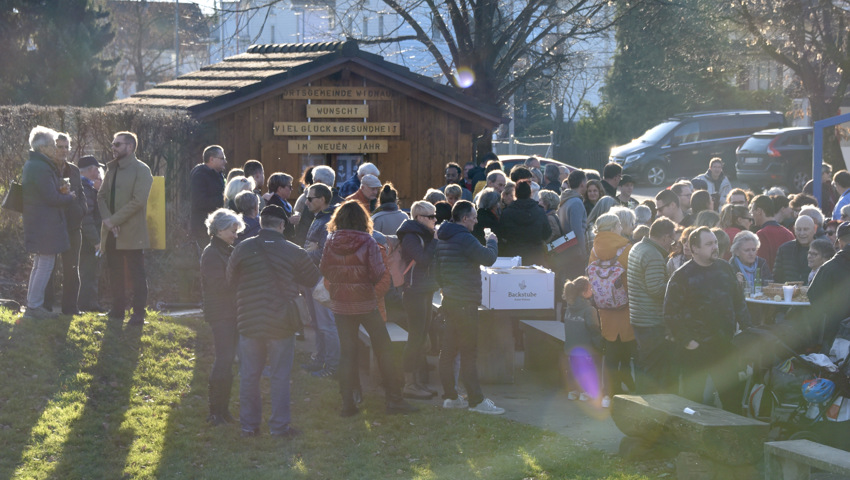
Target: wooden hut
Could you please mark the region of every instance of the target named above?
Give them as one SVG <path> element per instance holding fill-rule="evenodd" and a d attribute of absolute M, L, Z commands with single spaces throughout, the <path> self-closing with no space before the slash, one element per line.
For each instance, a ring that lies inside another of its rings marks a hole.
<path fill-rule="evenodd" d="M 266 175 L 280 170 L 297 177 L 310 165 L 328 165 L 334 168 L 340 183 L 349 177 L 361 161 L 373 162 L 380 169 L 382 181 L 392 181 L 399 191 L 404 208 L 423 196 L 427 189 L 444 185 L 444 167 L 447 162 L 465 163 L 485 152 L 476 152 L 475 145 L 502 121 L 496 105 L 484 105 L 450 87 L 386 61 L 377 55 L 361 51 L 354 41 L 310 44 L 254 45 L 247 52 L 112 103 L 131 106 L 185 109 L 196 118 L 216 127 L 218 143 L 224 147 L 230 167 L 239 167 L 250 158 L 263 162 Z M 186 169 L 201 160 L 199 151 L 197 157 L 186 160 Z"/>

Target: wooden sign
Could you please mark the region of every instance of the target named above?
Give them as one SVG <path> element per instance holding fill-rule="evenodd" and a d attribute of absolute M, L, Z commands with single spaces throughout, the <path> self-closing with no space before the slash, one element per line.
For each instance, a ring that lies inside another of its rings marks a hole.
<path fill-rule="evenodd" d="M 369 114 L 369 109 L 368 105 L 338 104 L 310 104 L 306 106 L 306 113 L 308 118 L 368 118 Z"/>
<path fill-rule="evenodd" d="M 376 87 L 348 87 L 319 86 L 315 87 L 298 87 L 285 90 L 281 94 L 283 99 L 337 100 L 347 99 L 350 100 L 392 100 L 394 96 L 393 91 L 389 89 Z"/>
<path fill-rule="evenodd" d="M 386 153 L 388 150 L 388 140 L 288 140 L 288 153 L 295 154 L 334 154 L 357 153 Z"/>
<path fill-rule="evenodd" d="M 336 136 L 340 135 L 363 136 L 396 136 L 400 135 L 400 122 L 394 122 L 375 123 L 355 122 L 338 122 L 334 123 L 326 122 L 274 122 L 274 135 L 293 135 Z"/>

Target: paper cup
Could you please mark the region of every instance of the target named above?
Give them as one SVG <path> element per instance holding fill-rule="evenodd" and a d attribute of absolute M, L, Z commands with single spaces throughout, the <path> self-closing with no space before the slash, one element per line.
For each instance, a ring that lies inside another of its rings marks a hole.
<path fill-rule="evenodd" d="M 792 285 L 785 285 L 784 287 L 783 285 L 784 301 L 787 302 L 791 302 L 793 297 L 794 292 L 796 287 Z"/>

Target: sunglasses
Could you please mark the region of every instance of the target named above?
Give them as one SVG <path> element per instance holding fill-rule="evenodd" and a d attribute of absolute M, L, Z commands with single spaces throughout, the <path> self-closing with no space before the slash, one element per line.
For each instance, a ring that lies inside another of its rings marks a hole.
<path fill-rule="evenodd" d="M 430 215 L 421 215 L 419 216 L 427 218 L 429 219 L 436 220 L 437 216 L 434 214 Z"/>
<path fill-rule="evenodd" d="M 308 196 L 304 198 L 306 199 L 305 200 L 309 202 L 313 200 L 313 199 L 320 198 L 318 197 L 312 197 Z"/>

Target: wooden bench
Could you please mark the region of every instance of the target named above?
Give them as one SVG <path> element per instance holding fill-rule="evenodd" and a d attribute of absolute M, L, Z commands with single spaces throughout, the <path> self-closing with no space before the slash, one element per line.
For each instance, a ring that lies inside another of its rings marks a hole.
<path fill-rule="evenodd" d="M 403 355 L 403 351 L 408 338 L 408 332 L 394 322 L 388 322 L 385 324 L 390 338 L 391 344 L 390 354 L 394 363 L 401 363 Z M 359 339 L 365 347 L 367 354 L 359 356 L 362 367 L 366 367 L 370 375 L 380 377 L 380 372 L 378 366 L 377 359 L 371 346 L 371 338 L 362 324 L 359 328 Z"/>
<path fill-rule="evenodd" d="M 764 444 L 765 468 L 765 480 L 808 480 L 811 475 L 811 467 L 850 478 L 850 453 L 825 445 L 820 444 L 807 440 L 789 440 L 785 441 L 768 442 Z"/>
<path fill-rule="evenodd" d="M 531 371 L 549 373 L 556 371 L 560 373 L 560 367 L 564 365 L 565 357 L 564 351 L 565 335 L 564 323 L 558 321 L 548 320 L 520 320 L 520 329 L 524 332 L 525 340 L 524 369 Z"/>
<path fill-rule="evenodd" d="M 696 453 L 720 464 L 731 466 L 751 465 L 761 460 L 763 453 L 762 445 L 769 431 L 768 424 L 669 394 L 648 395 L 616 395 L 612 401 L 611 415 L 617 427 L 628 437 L 638 438 L 651 449 L 658 445 L 673 445 L 679 451 Z M 686 408 L 694 414 L 686 413 Z"/>

